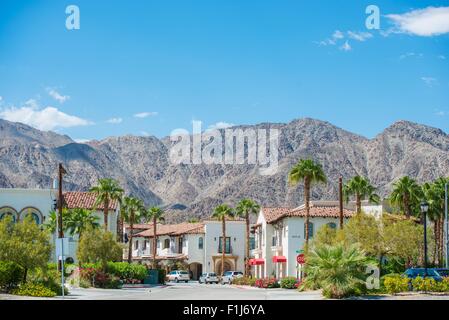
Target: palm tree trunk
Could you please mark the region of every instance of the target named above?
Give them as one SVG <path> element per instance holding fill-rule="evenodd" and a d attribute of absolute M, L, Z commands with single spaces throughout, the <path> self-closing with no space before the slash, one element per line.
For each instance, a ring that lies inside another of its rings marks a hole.
<path fill-rule="evenodd" d="M 133 234 L 134 216 L 134 210 L 131 210 L 130 219 L 130 233 L 129 242 L 128 259 L 128 263 L 130 263 L 131 265 L 132 259 L 132 250 Z"/>
<path fill-rule="evenodd" d="M 405 214 L 407 219 L 410 219 L 411 215 L 411 209 L 409 203 L 408 196 L 406 193 L 404 196 L 404 208 Z"/>
<path fill-rule="evenodd" d="M 225 216 L 223 216 L 222 221 L 222 251 L 221 264 L 221 268 L 222 276 L 224 273 L 224 263 L 225 259 L 226 243 L 226 231 L 225 220 Z"/>
<path fill-rule="evenodd" d="M 439 243 L 438 232 L 438 226 L 437 221 L 434 221 L 434 242 L 435 242 L 433 258 L 433 264 L 435 265 L 437 264 L 438 250 Z"/>
<path fill-rule="evenodd" d="M 356 209 L 358 214 L 360 214 L 362 212 L 361 197 L 359 194 L 356 194 Z"/>
<path fill-rule="evenodd" d="M 304 185 L 305 205 L 306 212 L 305 221 L 305 237 L 306 247 L 308 246 L 309 240 L 309 225 L 310 205 L 310 183 L 308 178 L 305 178 L 304 181 Z"/>
<path fill-rule="evenodd" d="M 119 216 L 117 222 L 117 241 L 120 243 L 124 242 L 123 241 L 123 225 L 124 221 L 123 218 L 119 212 Z"/>
<path fill-rule="evenodd" d="M 245 217 L 246 223 L 246 250 L 245 269 L 245 276 L 249 276 L 251 272 L 251 268 L 249 264 L 250 250 L 250 228 L 249 213 L 247 212 Z"/>
<path fill-rule="evenodd" d="M 157 230 L 156 223 L 157 221 L 155 216 L 153 219 L 153 249 L 152 247 L 153 255 L 153 269 L 157 269 L 156 254 L 157 256 Z"/>
<path fill-rule="evenodd" d="M 108 218 L 109 202 L 109 198 L 106 198 L 104 202 L 104 230 L 107 231 L 108 229 Z"/>
<path fill-rule="evenodd" d="M 444 218 L 442 215 L 440 218 L 440 264 L 443 264 L 444 248 Z"/>

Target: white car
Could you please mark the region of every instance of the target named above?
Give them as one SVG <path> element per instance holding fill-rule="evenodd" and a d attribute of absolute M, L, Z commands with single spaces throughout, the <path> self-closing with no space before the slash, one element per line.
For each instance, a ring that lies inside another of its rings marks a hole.
<path fill-rule="evenodd" d="M 177 270 L 179 271 L 174 271 L 170 272 L 167 276 L 168 281 L 173 281 L 177 283 L 181 281 L 183 281 L 187 284 L 190 280 L 190 276 L 188 272 L 186 271 L 181 271 Z"/>
<path fill-rule="evenodd" d="M 223 285 L 226 284 L 232 284 L 233 279 L 238 278 L 244 277 L 242 272 L 234 271 L 226 271 L 222 277 L 221 282 Z"/>
<path fill-rule="evenodd" d="M 217 275 L 214 273 L 204 273 L 200 276 L 199 281 L 200 284 L 203 283 L 207 284 L 212 283 L 218 284 L 219 283 L 219 279 Z"/>

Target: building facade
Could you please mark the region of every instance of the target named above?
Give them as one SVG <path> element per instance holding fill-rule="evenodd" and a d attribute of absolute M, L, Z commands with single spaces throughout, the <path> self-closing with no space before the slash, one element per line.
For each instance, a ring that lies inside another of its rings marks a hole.
<path fill-rule="evenodd" d="M 179 262 L 188 266 L 193 280 L 197 280 L 202 273 L 207 272 L 216 272 L 218 275 L 222 273 L 221 266 L 222 250 L 225 250 L 225 257 L 224 270 L 244 271 L 245 247 L 245 243 L 246 231 L 245 222 L 240 220 L 234 220 L 226 221 L 226 240 L 222 239 L 222 222 L 210 220 L 199 223 L 186 223 L 167 225 L 157 225 L 157 252 L 156 259 L 160 264 L 168 269 L 176 268 L 176 263 Z M 145 231 L 134 232 L 133 241 L 133 249 L 132 256 L 134 261 L 140 261 L 146 264 L 151 264 L 152 260 L 153 232 L 153 228 L 151 224 L 148 225 L 138 225 L 140 228 L 145 227 Z M 124 232 L 130 234 L 129 225 Z M 126 249 L 123 256 L 127 257 L 127 251 Z"/>
<path fill-rule="evenodd" d="M 257 223 L 253 228 L 255 236 L 255 249 L 251 251 L 252 257 L 250 263 L 252 266 L 252 274 L 259 278 L 263 278 L 272 277 L 281 278 L 290 276 L 299 278 L 301 273 L 301 265 L 298 261 L 298 257 L 302 252 L 305 242 L 305 206 L 303 205 L 295 209 L 283 208 L 261 208 L 257 219 Z M 318 230 L 325 225 L 327 225 L 332 228 L 337 228 L 339 224 L 339 207 L 337 202 L 323 201 L 314 201 L 310 203 L 309 224 L 309 240 L 312 239 Z M 352 217 L 355 212 L 345 208 L 344 213 L 345 222 Z"/>

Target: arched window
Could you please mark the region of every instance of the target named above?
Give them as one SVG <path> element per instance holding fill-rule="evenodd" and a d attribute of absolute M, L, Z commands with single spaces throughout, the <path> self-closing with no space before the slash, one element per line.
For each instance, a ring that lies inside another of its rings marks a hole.
<path fill-rule="evenodd" d="M 312 238 L 313 238 L 314 234 L 314 224 L 311 222 L 309 222 L 309 239 Z M 305 236 L 306 231 L 305 227 L 306 229 L 306 225 L 304 222 L 304 238 Z"/>
<path fill-rule="evenodd" d="M 0 220 L 2 220 L 7 217 L 11 217 L 14 224 L 17 220 L 17 216 L 18 217 L 17 213 L 13 208 L 9 207 L 2 207 L 4 208 L 0 208 Z"/>
<path fill-rule="evenodd" d="M 164 241 L 164 245 L 163 249 L 167 249 L 170 248 L 170 239 L 165 239 Z"/>
<path fill-rule="evenodd" d="M 198 249 L 202 250 L 203 248 L 203 244 L 204 246 L 203 241 L 204 243 L 203 237 L 199 237 L 198 242 Z"/>
<path fill-rule="evenodd" d="M 337 225 L 335 223 L 331 222 L 332 223 L 328 223 L 327 226 L 332 229 L 336 229 L 337 227 Z"/>
<path fill-rule="evenodd" d="M 33 207 L 29 207 L 22 209 L 22 211 L 20 213 L 20 218 L 21 220 L 25 219 L 29 214 L 38 225 L 42 223 L 43 221 L 43 216 L 39 210 Z"/>

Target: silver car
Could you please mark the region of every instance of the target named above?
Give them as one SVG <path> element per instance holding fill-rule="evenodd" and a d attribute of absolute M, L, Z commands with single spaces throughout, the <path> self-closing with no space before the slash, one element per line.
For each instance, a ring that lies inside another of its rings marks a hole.
<path fill-rule="evenodd" d="M 219 279 L 217 275 L 214 273 L 204 273 L 200 276 L 199 281 L 200 284 L 203 283 L 207 284 L 212 283 L 218 284 L 219 283 Z"/>
<path fill-rule="evenodd" d="M 171 271 L 167 276 L 167 280 L 169 281 L 173 281 L 177 283 L 181 281 L 188 283 L 190 279 L 190 276 L 188 272 L 186 271 Z"/>
<path fill-rule="evenodd" d="M 223 285 L 228 284 L 232 284 L 233 279 L 243 277 L 243 273 L 238 271 L 226 271 L 222 277 L 221 282 Z"/>

